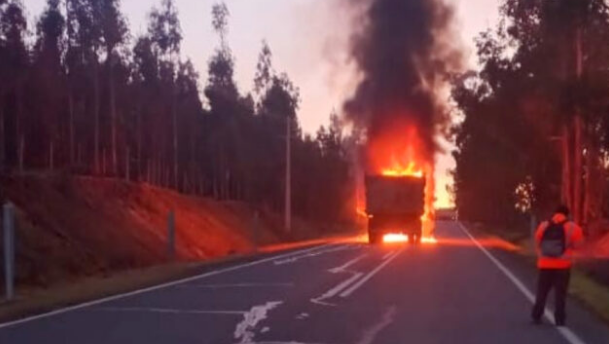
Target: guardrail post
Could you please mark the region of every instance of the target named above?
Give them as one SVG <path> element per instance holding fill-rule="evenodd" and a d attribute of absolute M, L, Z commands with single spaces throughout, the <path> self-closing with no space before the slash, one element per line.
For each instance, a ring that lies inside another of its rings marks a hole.
<path fill-rule="evenodd" d="M 169 212 L 168 218 L 168 222 L 167 229 L 168 227 L 167 237 L 168 239 L 167 244 L 168 256 L 170 260 L 175 260 L 176 251 L 175 244 L 175 213 L 173 210 Z"/>
<path fill-rule="evenodd" d="M 5 295 L 7 300 L 12 300 L 14 296 L 14 263 L 15 257 L 14 243 L 15 229 L 14 206 L 10 203 L 6 203 L 3 208 L 4 232 L 4 248 L 5 282 Z"/>

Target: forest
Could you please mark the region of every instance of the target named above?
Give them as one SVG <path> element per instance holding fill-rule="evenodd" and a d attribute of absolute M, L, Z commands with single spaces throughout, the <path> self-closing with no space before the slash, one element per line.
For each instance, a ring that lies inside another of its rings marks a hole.
<path fill-rule="evenodd" d="M 477 54 L 481 68 L 464 74 L 454 80 L 453 99 L 463 120 L 454 130 L 456 146 L 455 195 L 461 218 L 473 221 L 529 228 L 521 225 L 532 215 L 539 220 L 547 219 L 558 204 L 562 203 L 570 207 L 574 220 L 593 232 L 607 227 L 605 219 L 609 216 L 609 26 L 609 8 L 604 0 L 506 0 L 502 3 L 500 24 L 479 35 L 477 42 Z"/>
<path fill-rule="evenodd" d="M 331 123 L 313 135 L 305 134 L 299 125 L 299 90 L 286 73 L 275 71 L 271 49 L 261 36 L 261 48 L 251 91 L 243 93 L 238 90 L 234 74 L 236 59 L 227 43 L 230 21 L 230 10 L 223 2 L 209 3 L 213 19 L 210 24 L 217 36 L 214 54 L 208 59 L 206 80 L 202 80 L 191 59 L 183 54 L 181 48 L 183 38 L 178 11 L 174 0 L 162 0 L 149 12 L 147 28 L 142 34 L 133 35 L 118 0 L 48 0 L 42 14 L 29 26 L 24 3 L 20 0 L 0 0 L 0 172 L 5 175 L 56 174 L 118 179 L 170 188 L 182 193 L 212 198 L 223 201 L 242 201 L 278 212 L 284 212 L 287 161 L 291 160 L 292 207 L 296 215 L 316 221 L 333 222 L 351 220 L 355 212 L 353 200 L 354 179 L 350 167 L 347 147 L 351 144 L 344 134 L 337 114 L 328 114 Z M 288 142 L 291 149 L 290 159 L 286 153 Z"/>

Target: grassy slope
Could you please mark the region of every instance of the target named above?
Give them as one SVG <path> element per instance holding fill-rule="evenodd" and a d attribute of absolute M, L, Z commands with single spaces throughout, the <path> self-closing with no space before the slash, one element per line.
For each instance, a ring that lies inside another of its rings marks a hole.
<path fill-rule="evenodd" d="M 177 255 L 181 261 L 196 261 L 225 256 L 229 254 L 249 252 L 252 248 L 254 210 L 240 203 L 223 203 L 181 195 L 174 192 L 149 186 L 99 179 L 80 178 L 76 179 L 64 179 L 57 177 L 29 177 L 17 179 L 5 179 L 1 181 L 3 197 L 17 205 L 19 222 L 17 237 L 17 270 L 19 283 L 37 286 L 47 286 L 88 276 L 103 276 L 118 271 L 167 263 L 167 216 L 170 210 L 176 209 Z M 257 226 L 259 244 L 273 244 L 281 241 L 278 216 L 263 213 Z"/>

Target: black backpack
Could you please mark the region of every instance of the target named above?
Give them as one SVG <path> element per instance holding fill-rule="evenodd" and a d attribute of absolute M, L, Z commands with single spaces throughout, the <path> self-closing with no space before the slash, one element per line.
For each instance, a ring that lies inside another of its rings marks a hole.
<path fill-rule="evenodd" d="M 565 225 L 567 221 L 556 223 L 550 220 L 542 236 L 540 245 L 540 249 L 542 256 L 552 258 L 557 258 L 563 256 L 566 250 L 566 244 Z"/>

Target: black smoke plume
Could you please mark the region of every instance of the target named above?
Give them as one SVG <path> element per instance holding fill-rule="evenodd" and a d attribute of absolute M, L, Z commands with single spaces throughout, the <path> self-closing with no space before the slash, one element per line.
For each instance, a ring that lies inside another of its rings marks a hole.
<path fill-rule="evenodd" d="M 345 102 L 344 107 L 346 118 L 358 128 L 363 129 L 369 142 L 390 132 L 394 132 L 406 123 L 409 127 L 415 126 L 419 137 L 421 153 L 428 162 L 432 162 L 434 153 L 438 150 L 436 139 L 441 130 L 447 123 L 448 116 L 438 95 L 449 74 L 458 69 L 461 63 L 461 54 L 454 44 L 453 27 L 453 9 L 441 0 L 345 0 L 346 5 L 358 13 L 351 42 L 351 55 L 362 77 L 361 81 L 352 97 Z"/>

